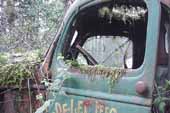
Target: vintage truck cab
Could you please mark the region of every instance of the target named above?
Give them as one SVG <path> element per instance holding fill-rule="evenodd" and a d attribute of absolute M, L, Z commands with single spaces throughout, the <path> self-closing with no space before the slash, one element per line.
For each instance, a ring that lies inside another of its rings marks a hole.
<path fill-rule="evenodd" d="M 149 113 L 168 112 L 166 99 L 158 99 L 162 94 L 159 89 L 159 87 L 163 87 L 170 78 L 170 53 L 169 55 L 170 47 L 170 0 L 76 0 L 71 6 L 66 14 L 64 19 L 58 32 L 46 55 L 42 68 L 42 71 L 52 84 L 53 88 L 49 92 L 48 98 L 53 100 L 48 109 L 48 113 Z M 156 105 L 153 102 L 157 99 Z M 167 93 L 165 98 L 168 98 Z"/>

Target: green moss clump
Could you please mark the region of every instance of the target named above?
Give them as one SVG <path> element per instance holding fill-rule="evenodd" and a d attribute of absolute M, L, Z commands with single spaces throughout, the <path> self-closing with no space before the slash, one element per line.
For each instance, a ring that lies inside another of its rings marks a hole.
<path fill-rule="evenodd" d="M 12 86 L 21 87 L 22 83 L 22 81 L 33 76 L 35 72 L 35 64 L 33 63 L 27 62 L 24 62 L 20 63 L 12 64 L 0 65 L 0 86 L 4 86 L 2 87 L 7 86 L 5 87 Z"/>
<path fill-rule="evenodd" d="M 19 58 L 18 56 L 6 55 L 6 57 L 3 57 L 7 59 L 7 61 L 3 62 L 0 63 L 0 87 L 7 87 L 14 86 L 20 88 L 22 85 L 24 80 L 29 79 L 27 78 L 32 78 L 34 76 L 37 65 L 40 64 L 41 61 L 38 54 L 34 52 L 30 52 L 30 53 L 19 54 Z"/>

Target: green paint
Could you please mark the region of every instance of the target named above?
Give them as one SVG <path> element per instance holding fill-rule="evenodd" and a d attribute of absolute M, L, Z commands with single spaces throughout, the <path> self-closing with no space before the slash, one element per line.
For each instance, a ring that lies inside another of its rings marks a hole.
<path fill-rule="evenodd" d="M 137 69 L 133 69 L 133 71 L 129 71 L 122 74 L 120 80 L 114 84 L 114 88 L 113 86 L 110 93 L 108 87 L 109 87 L 107 79 L 97 79 L 89 80 L 85 75 L 91 76 L 90 72 L 85 74 L 86 73 L 71 73 L 68 71 L 66 71 L 65 75 L 71 76 L 71 78 L 64 81 L 61 89 L 67 94 L 58 94 L 58 90 L 53 90 L 51 93 L 55 94 L 48 97 L 56 100 L 50 105 L 49 109 L 49 113 L 57 112 L 56 110 L 68 113 L 150 113 L 151 108 L 152 104 L 151 100 L 152 100 L 153 83 L 156 70 L 156 63 L 158 43 L 159 30 L 160 18 L 160 4 L 159 0 L 146 0 L 146 4 L 148 9 L 148 19 L 147 28 L 146 45 L 144 61 L 142 65 Z M 57 59 L 57 57 L 61 52 L 62 47 L 65 42 L 65 38 L 69 29 L 70 25 L 75 19 L 77 14 L 83 10 L 85 10 L 90 7 L 96 5 L 100 3 L 105 3 L 110 1 L 107 0 L 77 0 L 71 7 L 65 16 L 63 28 L 56 47 L 54 56 L 52 60 L 51 69 L 50 69 L 52 73 L 53 79 L 59 75 L 57 69 L 60 68 L 68 67 L 62 64 L 62 59 Z M 144 80 L 147 85 L 148 89 L 148 93 L 145 95 L 140 95 L 136 93 L 135 86 L 138 81 L 142 81 Z M 98 108 L 96 108 L 96 102 L 101 102 L 107 105 L 103 109 L 102 105 Z M 84 108 L 83 103 L 87 100 L 92 100 L 86 104 L 91 104 L 88 109 Z M 74 61 L 74 65 L 79 66 Z M 162 109 L 163 104 L 160 105 L 161 109 Z"/>

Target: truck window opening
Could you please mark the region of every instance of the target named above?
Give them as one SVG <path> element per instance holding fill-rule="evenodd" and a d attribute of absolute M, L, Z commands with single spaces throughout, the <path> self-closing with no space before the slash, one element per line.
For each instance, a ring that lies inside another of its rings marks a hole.
<path fill-rule="evenodd" d="M 101 4 L 89 8 L 84 11 L 80 12 L 74 20 L 73 24 L 70 27 L 66 36 L 66 37 L 63 49 L 63 54 L 65 59 L 68 60 L 72 59 L 76 60 L 79 64 L 90 65 L 102 65 L 110 67 L 114 67 L 126 69 L 129 68 L 134 69 L 139 68 L 142 64 L 144 60 L 147 25 L 147 18 L 148 14 L 147 9 L 145 5 L 139 6 L 135 6 L 124 4 Z M 131 15 L 129 12 L 127 11 L 131 11 Z M 122 13 L 121 10 L 119 10 L 122 9 Z"/>

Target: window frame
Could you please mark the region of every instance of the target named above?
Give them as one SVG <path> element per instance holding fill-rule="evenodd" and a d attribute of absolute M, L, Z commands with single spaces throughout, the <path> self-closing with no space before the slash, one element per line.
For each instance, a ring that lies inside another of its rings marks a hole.
<path fill-rule="evenodd" d="M 151 97 L 152 93 L 153 85 L 153 79 L 156 71 L 155 66 L 156 68 L 156 59 L 158 40 L 157 41 L 158 36 L 159 24 L 158 25 L 160 18 L 160 10 L 161 12 L 160 6 L 160 2 L 150 0 L 152 1 L 145 1 L 147 6 L 148 12 L 148 18 L 146 42 L 146 49 L 144 59 L 144 61 L 140 68 L 131 70 L 127 70 L 126 76 L 122 78 L 122 79 L 115 87 L 115 92 L 120 93 L 127 93 L 127 89 L 128 91 L 128 93 L 132 95 L 138 95 L 135 90 L 135 83 L 140 80 L 144 80 L 146 83 L 148 87 L 148 89 L 150 89 L 148 94 L 147 97 Z M 67 33 L 66 31 L 68 31 L 69 27 L 78 14 L 75 10 L 71 12 L 71 16 L 66 16 L 66 18 L 65 29 L 64 29 L 57 46 L 55 54 L 56 57 L 53 58 L 53 61 L 51 69 L 54 75 L 55 75 L 56 71 L 55 72 L 56 66 L 62 66 L 60 61 L 59 61 L 55 58 L 61 53 L 62 47 L 61 45 L 64 43 L 64 38 Z M 80 10 L 86 9 L 87 7 L 91 7 L 101 2 L 96 0 L 91 2 L 90 2 L 81 6 Z M 120 86 L 123 84 L 129 86 L 128 89 Z M 153 46 L 149 46 L 152 42 Z M 153 52 L 152 53 L 152 54 L 149 53 Z"/>

